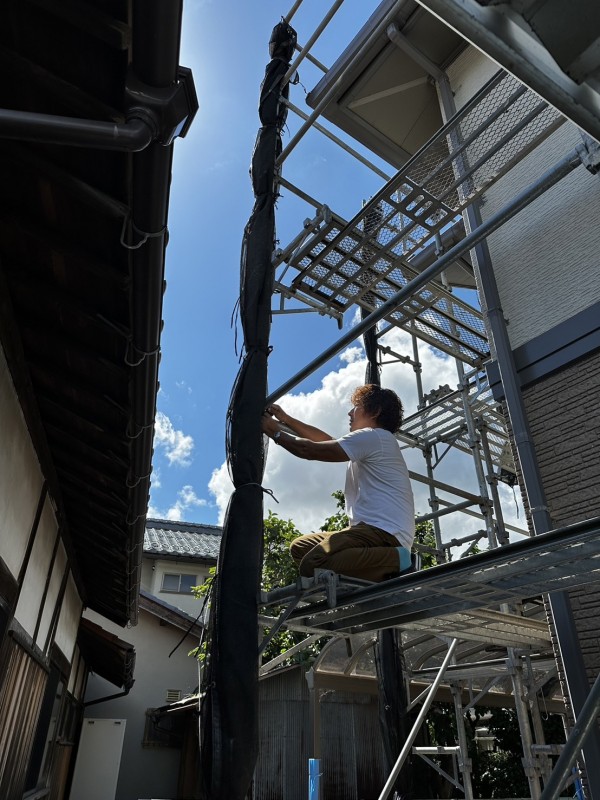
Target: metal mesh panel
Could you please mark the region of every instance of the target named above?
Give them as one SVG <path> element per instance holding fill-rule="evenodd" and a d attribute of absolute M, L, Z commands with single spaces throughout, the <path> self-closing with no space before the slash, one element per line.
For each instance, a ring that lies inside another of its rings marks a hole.
<path fill-rule="evenodd" d="M 443 443 L 451 444 L 465 452 L 471 452 L 462 394 L 460 391 L 448 392 L 417 413 L 405 419 L 403 423 L 402 434 L 411 437 L 422 447 Z M 467 401 L 473 417 L 479 425 L 486 428 L 491 458 L 495 467 L 513 472 L 515 468 L 509 443 L 509 439 L 504 416 L 497 408 L 486 379 L 482 377 L 478 382 L 470 384 Z"/>
<path fill-rule="evenodd" d="M 287 262 L 300 271 L 290 287 L 295 297 L 309 296 L 340 314 L 353 303 L 371 311 L 405 286 L 419 271 L 410 263 L 441 233 L 461 218 L 459 213 L 487 188 L 501 177 L 563 122 L 564 118 L 511 76 L 500 72 L 401 169 L 349 223 L 334 215 L 316 231 Z M 390 323 L 408 330 L 442 350 L 472 365 L 480 364 L 489 352 L 481 315 L 478 310 L 457 299 L 435 281 L 398 306 L 388 319 Z"/>
<path fill-rule="evenodd" d="M 340 217 L 334 215 L 289 262 L 301 272 L 292 282 L 291 288 L 296 297 L 307 295 L 342 313 L 354 303 L 371 312 L 393 296 L 419 273 L 410 264 L 391 253 L 386 253 L 379 242 L 369 241 L 361 228 L 352 230 Z M 481 313 L 437 283 L 432 282 L 397 307 L 386 319 L 390 324 L 409 330 L 438 348 L 472 365 L 479 364 L 490 353 Z M 371 225 L 371 219 L 366 219 L 367 226 Z"/>

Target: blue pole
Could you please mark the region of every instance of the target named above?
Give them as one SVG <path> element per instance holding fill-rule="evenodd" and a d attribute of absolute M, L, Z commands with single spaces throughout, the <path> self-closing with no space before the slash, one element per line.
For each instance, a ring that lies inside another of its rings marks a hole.
<path fill-rule="evenodd" d="M 309 792 L 308 796 L 309 800 L 319 800 L 320 794 L 320 759 L 315 759 L 311 758 L 309 761 Z"/>

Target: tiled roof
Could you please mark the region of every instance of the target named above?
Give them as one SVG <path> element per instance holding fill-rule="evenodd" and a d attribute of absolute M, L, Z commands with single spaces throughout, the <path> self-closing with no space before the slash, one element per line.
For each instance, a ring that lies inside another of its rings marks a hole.
<path fill-rule="evenodd" d="M 194 557 L 210 560 L 216 560 L 219 552 L 222 532 L 222 528 L 218 526 L 190 523 L 175 522 L 166 520 L 147 519 L 144 540 L 144 553 L 168 556 Z"/>

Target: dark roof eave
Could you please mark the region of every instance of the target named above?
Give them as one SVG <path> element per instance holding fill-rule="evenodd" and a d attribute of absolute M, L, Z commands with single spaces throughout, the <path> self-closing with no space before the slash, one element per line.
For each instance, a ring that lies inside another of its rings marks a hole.
<path fill-rule="evenodd" d="M 141 608 L 165 621 L 170 623 L 176 627 L 186 631 L 189 635 L 199 637 L 202 635 L 203 625 L 195 618 L 178 608 L 169 604 L 152 594 L 142 589 L 140 591 L 140 608 Z M 199 610 L 202 604 L 199 601 Z"/>
<path fill-rule="evenodd" d="M 137 621 L 143 542 L 151 473 L 153 430 L 158 382 L 158 373 L 168 209 L 173 145 L 166 146 L 155 142 L 143 150 L 132 155 L 131 222 L 142 235 L 148 237 L 143 245 L 132 250 L 131 269 L 132 329 L 135 348 L 133 363 L 139 358 L 143 359 L 132 369 L 132 412 L 129 426 L 134 437 L 129 481 L 131 487 L 129 519 L 128 607 L 124 615 L 124 623 Z M 141 82 L 151 87 L 165 88 L 174 85 L 178 75 L 182 9 L 181 0 L 165 3 L 160 0 L 133 0 L 132 71 Z"/>

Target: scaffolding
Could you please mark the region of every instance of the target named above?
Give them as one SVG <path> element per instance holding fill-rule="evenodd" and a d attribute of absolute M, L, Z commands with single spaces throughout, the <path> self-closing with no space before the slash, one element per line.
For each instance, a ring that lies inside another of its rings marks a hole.
<path fill-rule="evenodd" d="M 363 320 L 272 394 L 267 402 L 275 401 L 364 332 L 376 326 L 381 366 L 398 361 L 412 367 L 417 387 L 418 410 L 405 419 L 399 440 L 422 453 L 424 468 L 410 477 L 428 486 L 430 512 L 417 519 L 431 521 L 435 534 L 435 568 L 369 587 L 326 572 L 263 596 L 262 626 L 270 629 L 269 639 L 281 628 L 305 632 L 305 641 L 260 668 L 263 675 L 323 635 L 332 637 L 313 668 L 314 675 L 338 654 L 340 674 L 355 675 L 373 642 L 373 631 L 394 626 L 402 631 L 411 703 L 421 705 L 420 724 L 442 683 L 455 710 L 458 741 L 430 751 L 407 743 L 380 797 L 387 797 L 404 760 L 412 750 L 470 799 L 473 795 L 463 716 L 477 704 L 511 703 L 516 710 L 523 744 L 523 763 L 532 798 L 554 798 L 568 776 L 561 765 L 562 784 L 554 786 L 550 779 L 557 750 L 544 742 L 540 702 L 561 708 L 555 656 L 540 595 L 600 579 L 599 520 L 535 536 L 505 522 L 498 484 L 517 485 L 517 475 L 505 415 L 493 396 L 484 367 L 503 339 L 495 334 L 492 347 L 480 305 L 468 299 L 475 289 L 475 247 L 563 177 L 597 156 L 585 141 L 483 223 L 478 211 L 482 194 L 505 177 L 566 121 L 562 115 L 511 75 L 500 69 L 456 112 L 445 71 L 405 37 L 394 21 L 403 2 L 388 2 L 361 45 L 315 97 L 312 111 L 305 112 L 290 100 L 284 102 L 300 122 L 278 159 L 278 186 L 307 204 L 311 214 L 299 225 L 299 232 L 275 251 L 274 314 L 309 310 L 342 322 L 347 313 L 360 308 Z M 433 136 L 392 175 L 347 138 L 337 134 L 320 119 L 338 84 L 381 34 L 418 63 L 437 90 L 443 122 Z M 386 182 L 348 221 L 282 175 L 285 162 L 300 152 L 303 138 L 311 129 L 319 132 Z M 457 383 L 424 393 L 419 349 L 425 344 L 455 361 Z M 477 492 L 438 480 L 435 471 L 450 449 L 471 455 Z M 290 66 L 288 80 L 305 60 L 327 76 L 328 70 L 311 51 L 342 3 L 337 0 Z M 479 519 L 482 527 L 476 533 L 449 539 L 444 533 L 445 520 L 458 513 Z M 394 328 L 409 335 L 410 352 L 396 353 L 383 338 Z M 456 563 L 449 560 L 480 542 L 489 550 Z M 303 2 L 298 0 L 284 19 L 291 21 Z M 272 606 L 285 604 L 278 619 L 268 612 Z M 578 751 L 569 743 L 571 761 Z M 540 523 L 535 532 L 549 530 Z"/>

